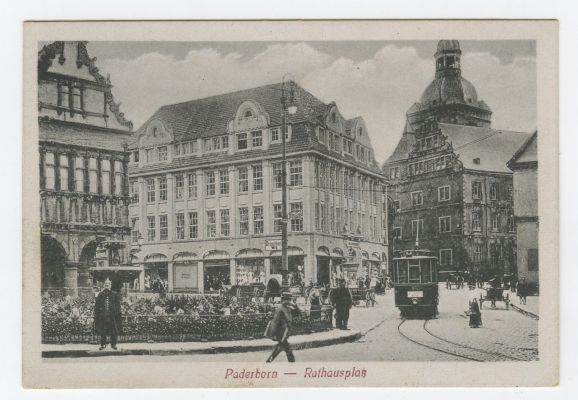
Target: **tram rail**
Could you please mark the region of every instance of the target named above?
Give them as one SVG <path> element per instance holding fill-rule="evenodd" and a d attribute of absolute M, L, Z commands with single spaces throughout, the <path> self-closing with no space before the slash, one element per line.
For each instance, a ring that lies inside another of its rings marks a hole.
<path fill-rule="evenodd" d="M 451 341 L 434 334 L 427 328 L 427 324 L 430 320 L 426 319 L 421 326 L 422 329 L 418 332 L 418 335 L 425 333 L 428 338 L 432 338 L 438 341 L 438 343 L 426 343 L 428 342 L 418 340 L 418 338 L 412 337 L 403 331 L 402 326 L 409 320 L 403 319 L 399 324 L 397 328 L 399 334 L 407 340 L 422 347 L 445 354 L 460 358 L 478 362 L 497 361 L 524 361 L 521 359 L 496 352 L 492 352 Z M 445 343 L 446 344 L 459 347 L 456 349 L 451 349 L 443 348 Z M 497 357 L 502 359 L 494 360 L 488 359 L 486 356 Z"/>

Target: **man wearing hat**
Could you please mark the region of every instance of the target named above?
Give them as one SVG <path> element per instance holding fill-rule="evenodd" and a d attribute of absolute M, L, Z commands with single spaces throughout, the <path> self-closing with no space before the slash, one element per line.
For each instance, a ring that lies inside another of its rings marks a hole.
<path fill-rule="evenodd" d="M 95 315 L 94 319 L 95 323 L 95 330 L 98 335 L 100 335 L 100 350 L 106 349 L 107 339 L 109 335 L 112 349 L 116 350 L 117 336 L 121 333 L 122 325 L 121 317 L 120 294 L 111 290 L 112 282 L 107 278 L 104 284 L 104 288 L 98 295 L 96 299 L 95 310 Z"/>
<path fill-rule="evenodd" d="M 279 355 L 281 351 L 285 351 L 289 362 L 295 362 L 295 358 L 288 340 L 292 322 L 293 314 L 298 314 L 300 311 L 298 307 L 293 303 L 291 293 L 285 292 L 282 295 L 282 303 L 275 311 L 273 319 L 269 324 L 266 331 L 265 336 L 269 337 L 278 342 L 274 348 L 272 353 L 269 357 L 266 362 L 270 363 Z"/>
<path fill-rule="evenodd" d="M 352 297 L 350 291 L 345 286 L 345 279 L 339 279 L 339 287 L 331 291 L 330 299 L 332 304 L 336 311 L 335 320 L 336 318 L 336 328 L 344 330 L 348 329 L 347 327 L 349 316 L 349 311 L 353 304 Z"/>

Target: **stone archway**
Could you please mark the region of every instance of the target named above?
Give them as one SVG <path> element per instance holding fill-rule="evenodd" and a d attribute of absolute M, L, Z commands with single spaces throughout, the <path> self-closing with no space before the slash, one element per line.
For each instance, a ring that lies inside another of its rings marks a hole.
<path fill-rule="evenodd" d="M 65 269 L 68 257 L 65 249 L 57 240 L 47 235 L 42 235 L 41 240 L 41 287 L 42 291 L 57 292 L 61 292 L 65 286 Z"/>

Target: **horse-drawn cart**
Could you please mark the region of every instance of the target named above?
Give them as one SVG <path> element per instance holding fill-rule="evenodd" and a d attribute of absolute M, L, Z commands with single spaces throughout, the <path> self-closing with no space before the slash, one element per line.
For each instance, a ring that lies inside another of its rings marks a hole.
<path fill-rule="evenodd" d="M 509 306 L 510 300 L 508 291 L 503 288 L 495 288 L 491 287 L 485 290 L 486 294 L 482 293 L 481 292 L 479 302 L 480 308 L 481 310 L 484 301 L 491 301 L 491 308 L 496 308 L 496 302 L 500 301 L 505 303 L 506 310 L 509 310 Z"/>

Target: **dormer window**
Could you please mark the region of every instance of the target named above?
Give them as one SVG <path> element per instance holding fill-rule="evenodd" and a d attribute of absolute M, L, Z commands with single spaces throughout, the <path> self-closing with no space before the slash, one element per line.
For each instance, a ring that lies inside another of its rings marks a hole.
<path fill-rule="evenodd" d="M 363 130 L 360 126 L 360 128 L 358 128 L 358 135 L 361 136 L 362 136 L 363 132 Z"/>
<path fill-rule="evenodd" d="M 332 123 L 336 123 L 336 114 L 334 111 L 331 115 L 331 119 Z"/>
<path fill-rule="evenodd" d="M 253 116 L 253 114 L 251 110 L 247 110 L 246 112 L 245 110 L 244 117 L 245 118 L 252 118 Z"/>

